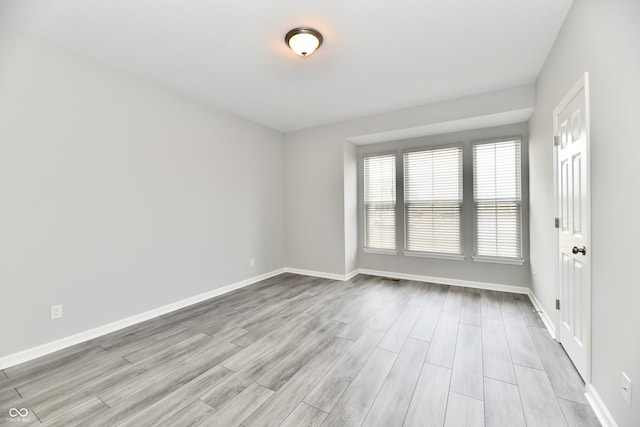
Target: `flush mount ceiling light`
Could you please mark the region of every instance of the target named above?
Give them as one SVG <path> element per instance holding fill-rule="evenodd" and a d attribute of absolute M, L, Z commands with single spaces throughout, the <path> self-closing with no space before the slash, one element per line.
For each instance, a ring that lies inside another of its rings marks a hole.
<path fill-rule="evenodd" d="M 286 34 L 285 39 L 286 44 L 298 55 L 304 57 L 311 55 L 323 42 L 323 38 L 320 32 L 312 28 L 306 27 L 299 27 L 291 30 Z"/>

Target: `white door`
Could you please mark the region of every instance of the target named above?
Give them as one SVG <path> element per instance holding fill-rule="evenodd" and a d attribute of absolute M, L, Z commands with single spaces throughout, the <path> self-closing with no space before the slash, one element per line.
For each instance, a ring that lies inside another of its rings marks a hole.
<path fill-rule="evenodd" d="M 587 79 L 586 74 L 565 98 L 554 112 L 554 129 L 556 137 L 556 171 L 558 220 L 559 325 L 558 338 L 584 380 L 589 382 L 590 329 L 590 270 L 591 250 L 589 243 L 590 218 L 588 145 L 589 133 L 587 103 Z"/>

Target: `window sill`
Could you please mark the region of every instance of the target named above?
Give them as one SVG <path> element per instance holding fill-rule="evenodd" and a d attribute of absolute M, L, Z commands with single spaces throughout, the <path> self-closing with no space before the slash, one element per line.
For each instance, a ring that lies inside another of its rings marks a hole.
<path fill-rule="evenodd" d="M 376 249 L 370 248 L 363 248 L 363 252 L 373 254 L 392 255 L 396 255 L 399 253 L 395 250 Z"/>
<path fill-rule="evenodd" d="M 474 262 L 491 263 L 499 264 L 518 265 L 523 265 L 525 261 L 524 259 L 504 258 L 495 257 L 491 257 L 473 256 L 472 258 Z"/>
<path fill-rule="evenodd" d="M 413 257 L 432 258 L 436 259 L 455 260 L 466 260 L 466 255 L 448 254 L 421 252 L 405 251 L 402 253 L 406 256 Z"/>

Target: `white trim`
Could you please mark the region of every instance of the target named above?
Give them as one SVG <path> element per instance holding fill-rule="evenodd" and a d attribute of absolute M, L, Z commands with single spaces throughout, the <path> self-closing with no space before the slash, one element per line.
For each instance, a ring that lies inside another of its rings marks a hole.
<path fill-rule="evenodd" d="M 359 274 L 359 270 L 357 269 L 356 269 L 351 272 L 345 275 L 345 281 L 348 280 L 352 279 L 354 277 Z"/>
<path fill-rule="evenodd" d="M 529 290 L 528 296 L 534 307 L 539 314 L 543 322 L 551 336 L 555 341 L 556 337 L 556 330 L 555 325 L 535 295 L 532 290 Z"/>
<path fill-rule="evenodd" d="M 592 221 L 591 204 L 591 150 L 590 127 L 590 104 L 589 73 L 585 71 L 553 111 L 553 136 L 556 136 L 558 125 L 557 118 L 560 112 L 583 90 L 585 99 L 585 117 L 587 177 L 587 207 L 586 212 L 588 219 L 587 241 L 586 245 L 589 250 L 592 246 L 592 234 L 591 225 Z M 591 342 L 592 326 L 592 268 L 593 262 L 592 251 L 587 251 L 588 267 L 586 271 L 586 299 L 585 304 L 588 320 L 585 330 L 586 363 L 587 364 L 584 379 L 587 385 L 591 385 L 592 355 L 592 346 Z M 558 188 L 558 147 L 554 146 L 553 153 L 553 166 L 554 208 L 556 217 L 559 217 L 560 207 L 558 201 L 559 197 Z M 559 257 L 559 235 L 558 230 L 554 228 L 555 278 L 555 285 L 556 295 L 561 298 L 561 290 Z M 560 311 L 557 310 L 556 318 L 558 326 L 560 323 Z M 555 339 L 560 342 L 559 332 Z"/>
<path fill-rule="evenodd" d="M 509 285 L 485 282 L 480 282 L 438 277 L 385 271 L 365 269 L 357 269 L 345 275 L 300 269 L 287 267 L 283 270 L 288 273 L 298 274 L 335 280 L 345 281 L 349 280 L 358 274 L 364 274 L 382 277 L 442 284 L 446 285 L 498 291 L 529 295 L 531 290 L 526 286 Z"/>
<path fill-rule="evenodd" d="M 334 280 L 345 281 L 357 274 L 357 270 L 348 274 L 344 275 L 339 274 L 316 271 L 294 268 L 286 267 L 283 272 L 309 276 L 323 278 Z"/>
<path fill-rule="evenodd" d="M 515 293 L 528 295 L 534 307 L 538 312 L 550 335 L 555 339 L 556 330 L 554 324 L 531 289 L 525 286 L 519 286 L 445 278 L 410 274 L 375 270 L 365 269 L 358 269 L 344 275 L 291 268 L 285 268 L 285 272 L 345 281 L 348 280 L 358 274 L 362 274 L 408 280 L 436 283 L 453 286 L 458 286 Z M 593 385 L 589 384 L 586 388 L 585 396 L 590 404 L 603 427 L 619 427 L 600 398 Z"/>
<path fill-rule="evenodd" d="M 527 287 L 443 278 L 436 277 L 365 269 L 357 269 L 344 275 L 292 268 L 281 268 L 264 274 L 256 276 L 151 310 L 67 337 L 0 358 L 0 369 L 11 367 L 63 349 L 116 331 L 206 300 L 253 284 L 284 273 L 289 273 L 344 281 L 349 280 L 359 274 L 365 274 L 377 276 L 458 286 L 515 293 L 528 295 L 534 307 L 538 310 L 543 321 L 551 335 L 555 338 L 555 326 L 531 290 Z M 587 384 L 585 395 L 597 417 L 604 427 L 618 427 L 613 417 L 596 391 L 592 384 Z"/>
<path fill-rule="evenodd" d="M 365 274 L 400 279 L 435 283 L 453 286 L 467 287 L 479 289 L 491 290 L 521 294 L 528 294 L 530 290 L 527 286 L 518 286 L 483 282 L 471 281 L 447 278 L 419 275 L 364 269 L 359 269 L 360 274 Z"/>
<path fill-rule="evenodd" d="M 588 384 L 586 387 L 586 391 L 585 396 L 590 404 L 594 412 L 601 424 L 605 427 L 618 427 L 618 425 L 592 384 Z"/>
<path fill-rule="evenodd" d="M 474 262 L 489 263 L 499 264 L 516 265 L 523 265 L 525 262 L 525 260 L 521 258 L 509 258 L 491 257 L 477 256 L 473 256 L 472 258 Z"/>
<path fill-rule="evenodd" d="M 465 260 L 466 256 L 463 254 L 452 254 L 438 253 L 428 252 L 408 251 L 404 251 L 403 254 L 410 257 L 417 257 L 438 259 L 449 260 Z"/>
<path fill-rule="evenodd" d="M 260 275 L 256 276 L 191 297 L 172 303 L 135 315 L 70 336 L 9 355 L 0 358 L 0 369 L 11 367 L 63 349 L 122 329 L 171 312 L 206 300 L 253 284 L 278 275 L 284 273 L 286 269 L 282 268 Z"/>
<path fill-rule="evenodd" d="M 374 254 L 391 255 L 397 255 L 399 251 L 395 250 L 385 249 L 380 249 L 370 248 L 364 247 L 363 250 L 366 253 Z"/>

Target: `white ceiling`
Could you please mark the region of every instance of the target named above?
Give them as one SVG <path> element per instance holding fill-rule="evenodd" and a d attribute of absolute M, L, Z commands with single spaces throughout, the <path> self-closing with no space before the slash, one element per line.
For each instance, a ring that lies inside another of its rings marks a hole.
<path fill-rule="evenodd" d="M 327 0 L 316 1 L 286 0 L 0 0 L 0 27 L 9 26 L 80 55 L 140 77 L 264 125 L 283 132 L 534 82 L 573 0 Z M 283 40 L 286 31 L 297 26 L 311 26 L 323 32 L 325 42 L 313 56 L 303 59 L 289 51 Z"/>

